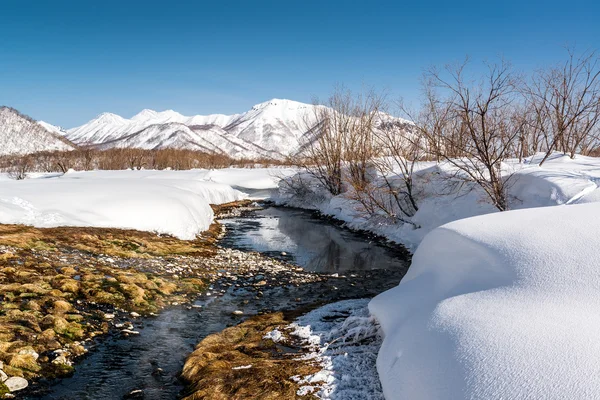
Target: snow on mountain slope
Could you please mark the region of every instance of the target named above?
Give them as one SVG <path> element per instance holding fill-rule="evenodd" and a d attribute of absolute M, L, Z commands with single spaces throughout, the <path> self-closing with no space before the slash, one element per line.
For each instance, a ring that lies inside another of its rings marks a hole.
<path fill-rule="evenodd" d="M 0 155 L 17 154 L 28 154 L 41 151 L 69 150 L 74 148 L 58 132 L 54 131 L 54 127 L 47 124 L 40 124 L 28 117 L 9 107 L 0 107 Z"/>
<path fill-rule="evenodd" d="M 316 123 L 315 106 L 290 100 L 274 99 L 267 102 L 256 105 L 249 111 L 232 120 L 224 129 L 233 135 L 267 149 L 289 155 L 294 153 L 300 146 L 300 138 Z"/>
<path fill-rule="evenodd" d="M 203 116 L 199 115 L 188 117 L 171 110 L 161 112 L 145 109 L 128 120 L 112 113 L 102 114 L 86 124 L 67 131 L 66 137 L 75 143 L 99 145 L 104 148 L 111 147 L 135 147 L 151 149 L 169 147 L 185 148 L 199 150 L 206 149 L 236 157 L 248 157 L 267 156 L 279 158 L 293 153 L 299 149 L 300 138 L 306 133 L 307 127 L 314 119 L 314 106 L 293 101 L 275 99 L 255 106 L 247 113 L 231 115 L 216 114 Z"/>
<path fill-rule="evenodd" d="M 41 120 L 36 122 L 50 132 L 61 137 L 65 135 L 66 134 L 66 130 L 59 126 L 56 126 Z"/>
<path fill-rule="evenodd" d="M 256 144 L 231 135 L 226 131 L 220 127 L 215 125 L 191 125 L 190 128 L 197 136 L 201 145 L 203 142 L 206 147 L 214 146 L 214 152 L 219 152 L 235 158 L 271 158 L 278 159 L 283 157 L 282 153 L 274 151 L 268 150 Z"/>
<path fill-rule="evenodd" d="M 193 125 L 189 126 L 178 122 L 166 122 L 148 126 L 140 130 L 115 139 L 105 141 L 96 147 L 103 148 L 123 148 L 132 147 L 146 149 L 155 149 L 168 148 L 187 149 L 222 154 L 237 158 L 282 158 L 281 154 L 265 150 L 260 147 L 232 136 L 228 136 L 226 131 L 216 125 Z"/>

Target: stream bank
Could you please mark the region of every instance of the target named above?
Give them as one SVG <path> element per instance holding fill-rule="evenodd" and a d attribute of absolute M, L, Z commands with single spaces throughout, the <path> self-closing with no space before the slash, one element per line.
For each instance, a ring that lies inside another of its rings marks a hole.
<path fill-rule="evenodd" d="M 90 344 L 90 351 L 76 367 L 74 374 L 70 378 L 43 382 L 25 394 L 25 398 L 60 399 L 87 399 L 124 398 L 135 396 L 151 399 L 172 399 L 177 397 L 183 388 L 183 384 L 178 378 L 185 359 L 197 343 L 207 336 L 239 323 L 252 316 L 286 310 L 306 309 L 346 299 L 371 297 L 397 284 L 406 271 L 408 260 L 400 260 L 392 247 L 378 245 L 370 239 L 319 220 L 310 214 L 295 210 L 272 208 L 265 210 L 250 210 L 227 221 L 221 221 L 227 228 L 217 247 L 217 253 L 211 280 L 197 299 L 190 295 L 186 301 L 176 302 L 156 316 L 133 319 L 128 315 L 115 316 L 114 324 L 131 324 L 130 330 L 137 333 L 124 336 L 120 331 Z M 242 236 L 263 237 L 262 243 L 276 243 L 269 249 L 259 248 L 256 240 L 249 244 Z M 200 270 L 200 258 L 194 260 L 192 256 L 188 261 L 190 270 Z"/>

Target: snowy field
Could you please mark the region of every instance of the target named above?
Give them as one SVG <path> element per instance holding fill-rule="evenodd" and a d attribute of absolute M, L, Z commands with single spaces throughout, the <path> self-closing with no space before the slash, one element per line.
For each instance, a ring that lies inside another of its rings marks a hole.
<path fill-rule="evenodd" d="M 600 311 L 600 263 L 596 254 L 600 241 L 600 159 L 579 156 L 574 160 L 556 154 L 540 168 L 535 161 L 507 164 L 507 170 L 514 171 L 509 198 L 512 211 L 497 213 L 476 188 L 460 193 L 446 193 L 440 182 L 445 167 L 429 163 L 420 164 L 417 178 L 422 197 L 413 221 L 418 227 L 366 219 L 357 205 L 343 195 L 331 198 L 316 192 L 305 198 L 292 197 L 283 189 L 277 200 L 285 204 L 317 209 L 347 222 L 350 227 L 371 230 L 415 249 L 413 263 L 400 285 L 370 300 L 350 301 L 325 306 L 299 319 L 294 327 L 296 334 L 313 345 L 313 358 L 322 365 L 322 372 L 310 377 L 298 377 L 305 393 L 333 399 L 443 399 L 564 399 L 600 399 Z M 117 171 L 71 172 L 61 176 L 44 174 L 19 182 L 0 175 L 0 223 L 26 223 L 38 226 L 81 225 L 132 228 L 172 234 L 187 240 L 208 227 L 213 217 L 210 205 L 268 193 L 277 187 L 279 179 L 297 172 L 292 169 L 229 169 L 182 171 Z"/>
<path fill-rule="evenodd" d="M 295 171 L 283 169 L 230 169 L 219 170 L 163 171 L 111 171 L 69 172 L 65 174 L 32 174 L 29 179 L 19 181 L 11 180 L 5 175 L 0 175 L 0 223 L 33 225 L 38 227 L 83 226 L 125 228 L 156 232 L 162 234 L 170 234 L 182 239 L 193 239 L 199 233 L 207 229 L 213 221 L 213 213 L 210 204 L 221 204 L 245 198 L 259 190 L 276 189 L 279 178 Z"/>

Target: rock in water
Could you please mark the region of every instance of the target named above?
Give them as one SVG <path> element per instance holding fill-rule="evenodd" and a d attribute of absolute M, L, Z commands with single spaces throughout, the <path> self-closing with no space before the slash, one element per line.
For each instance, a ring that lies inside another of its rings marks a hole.
<path fill-rule="evenodd" d="M 19 377 L 9 377 L 4 383 L 8 389 L 12 392 L 18 391 L 24 389 L 28 386 L 28 382 L 26 379 Z"/>

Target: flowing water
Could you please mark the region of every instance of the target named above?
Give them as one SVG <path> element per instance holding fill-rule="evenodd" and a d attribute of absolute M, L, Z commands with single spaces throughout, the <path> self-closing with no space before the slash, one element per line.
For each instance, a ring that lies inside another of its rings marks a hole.
<path fill-rule="evenodd" d="M 184 387 L 177 377 L 187 356 L 198 342 L 208 335 L 240 322 L 242 318 L 232 315 L 232 310 L 243 309 L 244 317 L 263 312 L 312 306 L 349 298 L 371 297 L 398 284 L 408 265 L 407 253 L 396 248 L 376 243 L 375 239 L 354 233 L 318 219 L 308 212 L 301 210 L 271 207 L 240 217 L 221 221 L 227 226 L 227 233 L 220 243 L 224 247 L 257 251 L 298 265 L 310 271 L 331 276 L 348 276 L 333 283 L 327 281 L 285 286 L 273 285 L 264 287 L 263 294 L 260 298 L 250 291 L 230 285 L 215 283 L 212 292 L 225 291 L 222 297 L 201 296 L 194 307 L 174 307 L 164 310 L 156 317 L 133 321 L 138 335 L 123 337 L 118 334 L 98 341 L 88 355 L 77 365 L 74 376 L 55 382 L 40 382 L 24 398 L 31 399 L 111 399 L 137 398 L 150 399 L 176 399 Z"/>

